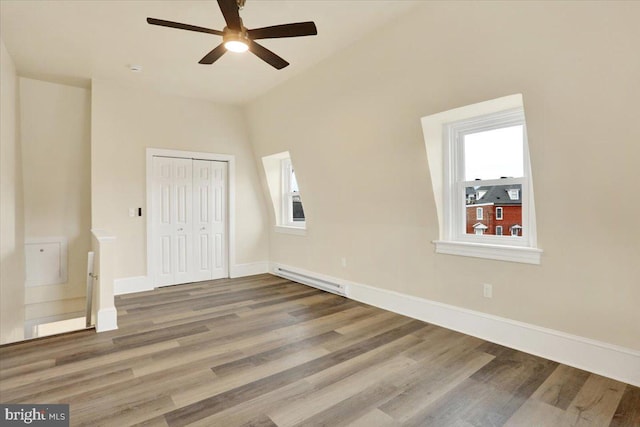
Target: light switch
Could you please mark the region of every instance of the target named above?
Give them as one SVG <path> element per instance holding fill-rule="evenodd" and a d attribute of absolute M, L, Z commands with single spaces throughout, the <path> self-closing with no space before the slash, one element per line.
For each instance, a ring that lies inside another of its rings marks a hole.
<path fill-rule="evenodd" d="M 135 217 L 136 215 L 135 208 L 129 208 L 129 217 Z"/>

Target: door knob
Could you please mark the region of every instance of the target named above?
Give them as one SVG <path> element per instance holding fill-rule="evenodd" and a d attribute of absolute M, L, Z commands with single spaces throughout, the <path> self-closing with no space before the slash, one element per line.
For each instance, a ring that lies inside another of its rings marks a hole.
<path fill-rule="evenodd" d="M 207 228 L 204 227 L 201 227 L 200 230 L 203 231 Z"/>
<path fill-rule="evenodd" d="M 183 228 L 178 228 L 177 231 L 183 231 Z"/>

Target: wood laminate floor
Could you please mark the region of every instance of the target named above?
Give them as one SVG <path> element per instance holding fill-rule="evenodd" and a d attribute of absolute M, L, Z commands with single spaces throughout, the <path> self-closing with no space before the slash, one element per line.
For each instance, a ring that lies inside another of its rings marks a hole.
<path fill-rule="evenodd" d="M 70 403 L 71 425 L 212 426 L 434 426 L 438 427 L 505 426 L 626 426 L 640 426 L 640 389 L 629 385 L 353 301 L 269 275 L 183 285 L 117 297 L 119 330 L 98 334 L 88 331 L 0 347 L 0 402 L 5 403 Z"/>

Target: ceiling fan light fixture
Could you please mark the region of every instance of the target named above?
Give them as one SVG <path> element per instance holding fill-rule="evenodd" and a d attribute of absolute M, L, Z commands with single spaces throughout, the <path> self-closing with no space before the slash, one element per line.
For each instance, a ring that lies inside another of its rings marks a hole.
<path fill-rule="evenodd" d="M 231 41 L 227 41 L 223 44 L 228 51 L 240 53 L 245 52 L 248 50 L 248 46 L 245 42 L 238 40 L 229 40 Z"/>
<path fill-rule="evenodd" d="M 237 32 L 229 30 L 230 29 L 226 28 L 223 34 L 223 42 L 225 47 L 228 51 L 241 53 L 247 51 L 249 47 L 248 44 L 248 39 L 246 35 L 246 31 Z"/>

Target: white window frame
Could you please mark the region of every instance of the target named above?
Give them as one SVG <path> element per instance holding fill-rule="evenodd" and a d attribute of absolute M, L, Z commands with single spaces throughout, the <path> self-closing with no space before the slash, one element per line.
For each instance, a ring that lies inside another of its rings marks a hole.
<path fill-rule="evenodd" d="M 503 208 L 501 207 L 496 207 L 496 215 L 495 219 L 498 220 L 503 220 Z M 499 216 L 498 214 L 499 211 Z"/>
<path fill-rule="evenodd" d="M 511 109 L 444 124 L 443 128 L 444 176 L 444 239 L 436 242 L 436 252 L 459 255 L 536 264 L 540 263 L 541 250 L 537 249 L 535 222 L 530 220 L 535 217 L 533 210 L 533 193 L 531 189 L 531 173 L 526 126 L 523 107 Z M 493 130 L 518 125 L 523 125 L 523 177 L 475 181 L 465 181 L 464 170 L 464 135 Z M 493 185 L 520 185 L 522 206 L 522 236 L 506 236 L 466 234 L 466 187 L 489 186 Z"/>
<path fill-rule="evenodd" d="M 498 235 L 502 236 L 503 234 L 503 226 L 497 226 L 495 227 L 496 235 Z M 499 230 L 499 234 L 498 232 Z"/>
<path fill-rule="evenodd" d="M 483 209 L 482 207 L 478 207 L 477 209 L 476 207 L 476 220 L 483 220 Z"/>
<path fill-rule="evenodd" d="M 281 196 L 282 204 L 281 209 L 282 226 L 300 228 L 306 228 L 306 221 L 293 221 L 293 196 L 300 196 L 300 193 L 292 191 L 291 186 L 291 177 L 293 170 L 292 162 L 290 158 L 286 158 L 281 160 L 281 177 L 282 187 Z"/>

